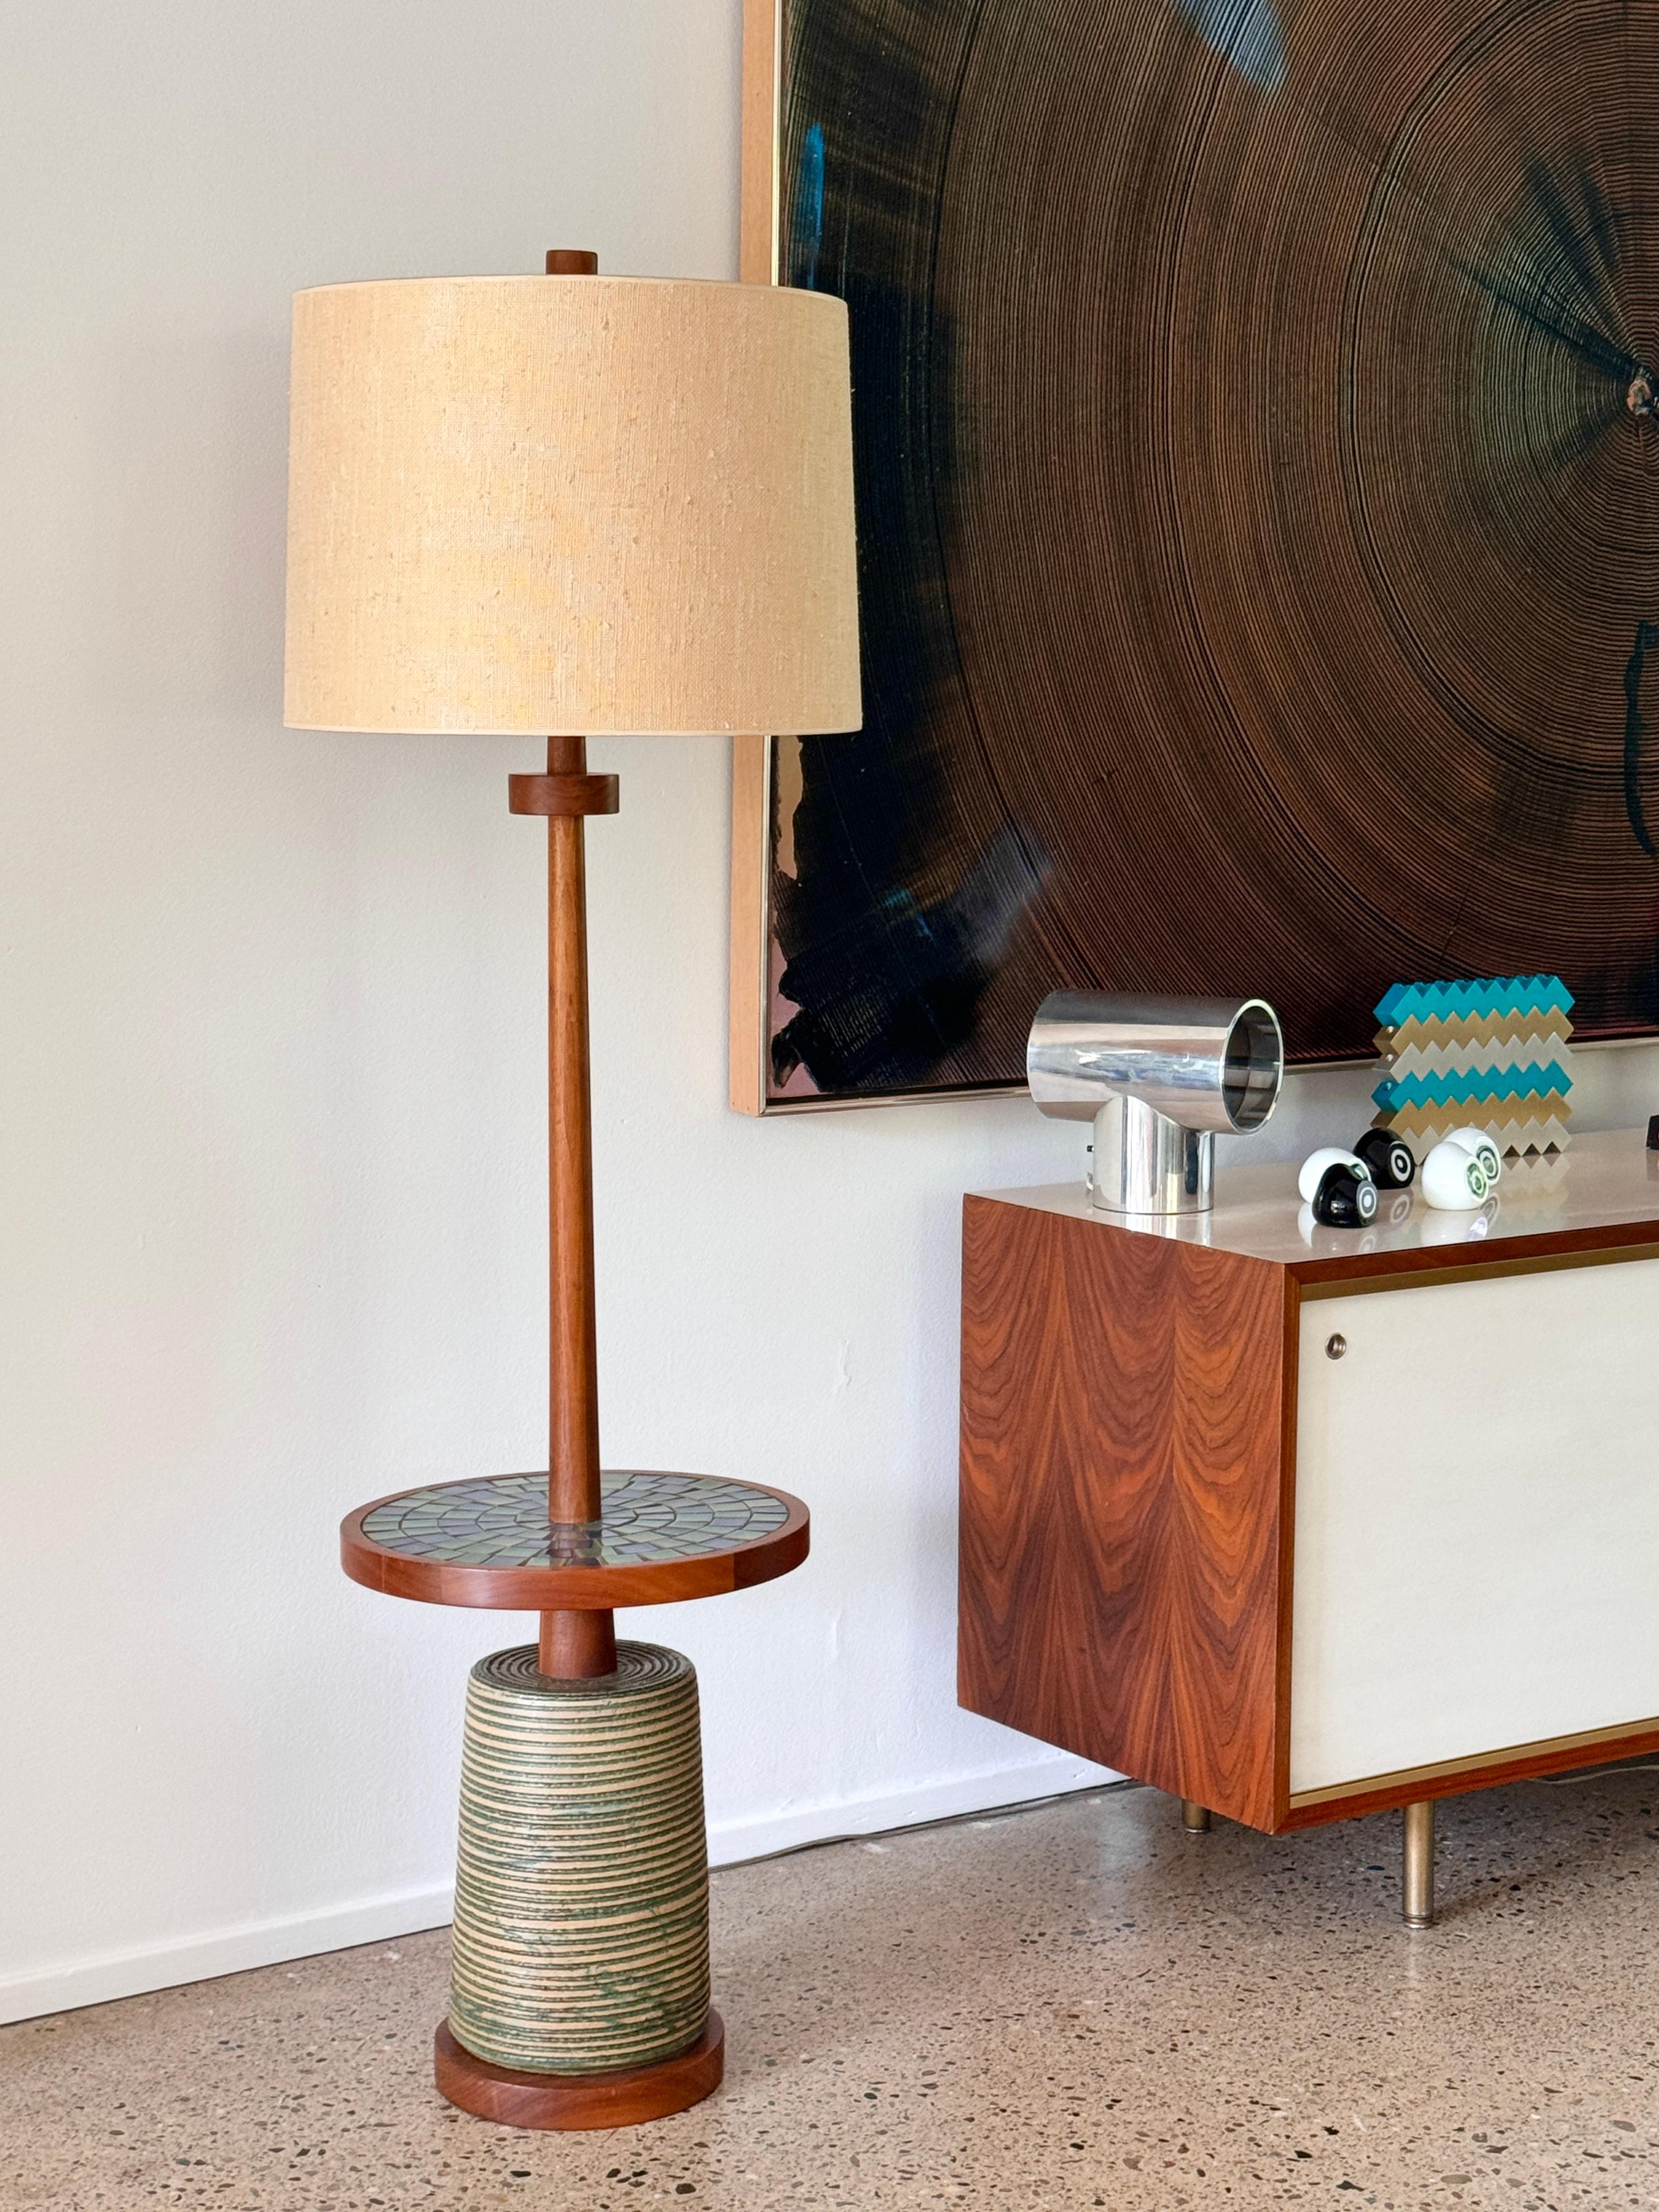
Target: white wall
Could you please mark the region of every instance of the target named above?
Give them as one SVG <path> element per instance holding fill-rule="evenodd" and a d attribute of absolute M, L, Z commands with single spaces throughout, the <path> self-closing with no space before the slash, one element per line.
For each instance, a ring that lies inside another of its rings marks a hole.
<path fill-rule="evenodd" d="M 738 0 L 289 0 L 279 9 L 198 0 L 12 0 L 0 33 L 3 721 L 0 1185 L 3 1358 L 0 1650 L 0 2018 L 89 2000 L 442 1919 L 465 1667 L 530 1625 L 378 1600 L 339 1575 L 334 1528 L 346 1508 L 400 1484 L 536 1464 L 543 1455 L 542 838 L 504 807 L 507 769 L 535 764 L 519 743 L 289 735 L 279 711 L 286 322 L 295 286 L 353 276 L 535 268 L 547 243 L 593 244 L 611 269 L 721 275 L 735 270 Z M 813 1504 L 813 1558 L 778 1585 L 624 1623 L 691 1651 L 705 1683 L 710 1814 L 717 1857 L 1052 1790 L 1092 1771 L 953 1708 L 955 1247 L 960 1191 L 1069 1172 L 1082 1136 L 1015 1102 L 746 1122 L 724 1108 L 726 754 L 713 739 L 595 746 L 623 778 L 623 815 L 592 832 L 599 1233 L 607 1459 L 776 1480 Z M 1358 1078 L 1300 1085 L 1278 1146 L 1363 1120 Z M 1649 1054 L 1601 1056 L 1589 1118 L 1635 1119 L 1656 1085 Z"/>

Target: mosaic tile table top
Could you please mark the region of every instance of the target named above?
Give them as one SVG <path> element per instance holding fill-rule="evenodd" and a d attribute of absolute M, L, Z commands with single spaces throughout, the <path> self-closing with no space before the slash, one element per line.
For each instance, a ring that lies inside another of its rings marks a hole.
<path fill-rule="evenodd" d="M 680 1560 L 742 1547 L 778 1532 L 789 1516 L 787 1506 L 777 1494 L 738 1482 L 681 1474 L 629 1471 L 602 1475 L 602 1519 L 594 1523 L 550 1524 L 547 1516 L 547 1476 L 544 1474 L 507 1474 L 404 1493 L 373 1508 L 363 1518 L 363 1534 L 370 1541 L 404 1555 L 459 1565 L 520 1566 L 560 1565 L 605 1566 Z"/>
<path fill-rule="evenodd" d="M 514 1607 L 654 1602 L 739 1587 L 782 1572 L 806 1554 L 808 1520 L 805 1506 L 787 1492 L 728 1479 L 672 1472 L 629 1470 L 602 1474 L 602 1516 L 594 1522 L 556 1525 L 548 1519 L 545 1473 L 514 1473 L 426 1486 L 375 1501 L 349 1517 L 342 1528 L 343 1559 L 349 1573 L 371 1587 L 441 1602 Z"/>

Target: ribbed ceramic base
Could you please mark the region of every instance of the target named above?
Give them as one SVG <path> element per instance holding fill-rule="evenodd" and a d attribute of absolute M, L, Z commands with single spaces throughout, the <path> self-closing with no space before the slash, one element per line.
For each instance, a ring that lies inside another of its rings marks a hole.
<path fill-rule="evenodd" d="M 577 2075 L 652 2066 L 691 2051 L 704 2035 L 708 2016 L 708 1886 L 696 1680 L 689 1661 L 659 1646 L 619 1643 L 616 1674 L 585 1680 L 554 1680 L 538 1674 L 534 1645 L 492 1654 L 472 1668 L 467 1698 L 449 2027 L 458 2045 L 489 2065 L 515 2071 Z"/>

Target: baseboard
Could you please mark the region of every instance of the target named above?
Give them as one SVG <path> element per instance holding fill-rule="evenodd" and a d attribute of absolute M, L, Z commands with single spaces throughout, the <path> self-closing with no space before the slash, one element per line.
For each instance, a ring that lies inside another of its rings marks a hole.
<path fill-rule="evenodd" d="M 386 1940 L 447 1923 L 453 1912 L 453 1886 L 444 1885 L 232 1928 L 161 1946 L 106 1954 L 29 1975 L 0 1979 L 0 2024 L 88 2006 L 327 1952 Z"/>
<path fill-rule="evenodd" d="M 1071 1755 L 1054 1753 L 1042 1759 L 852 1800 L 844 1799 L 710 1826 L 710 1865 L 728 1866 L 811 1844 L 867 1835 L 1007 1807 L 1107 1784 L 1121 1778 L 1111 1771 Z"/>
<path fill-rule="evenodd" d="M 443 1925 L 452 1917 L 453 1889 L 445 1884 L 230 1929 L 165 1945 L 100 1955 L 33 1973 L 0 1980 L 0 2025 L 96 2004 L 332 1951 L 387 1940 Z M 721 1868 L 811 1844 L 930 1822 L 1091 1787 L 1117 1778 L 1079 1759 L 1057 1754 L 1044 1759 L 850 1801 L 843 1800 L 715 1825 L 709 1834 L 711 1864 Z"/>

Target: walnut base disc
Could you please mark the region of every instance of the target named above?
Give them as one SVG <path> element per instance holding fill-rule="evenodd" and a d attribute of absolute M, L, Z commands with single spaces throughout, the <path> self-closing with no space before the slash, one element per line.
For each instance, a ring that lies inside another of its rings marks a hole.
<path fill-rule="evenodd" d="M 652 2065 L 573 2075 L 504 2069 L 477 2058 L 457 2042 L 445 2021 L 434 2037 L 434 2070 L 437 2089 L 449 2102 L 487 2121 L 524 2129 L 573 2130 L 598 2130 L 641 2124 L 688 2109 L 710 2094 L 723 2077 L 724 2027 L 719 2013 L 711 2008 L 702 2039 L 679 2056 Z"/>

